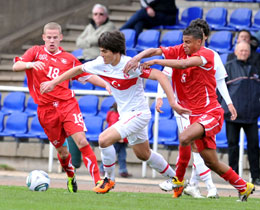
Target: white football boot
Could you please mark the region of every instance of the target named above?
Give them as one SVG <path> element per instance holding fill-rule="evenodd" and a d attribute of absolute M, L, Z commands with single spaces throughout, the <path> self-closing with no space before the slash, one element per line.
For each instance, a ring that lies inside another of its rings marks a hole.
<path fill-rule="evenodd" d="M 206 198 L 202 196 L 199 190 L 198 186 L 188 184 L 184 190 L 184 194 L 191 196 L 194 198 Z"/>
<path fill-rule="evenodd" d="M 217 190 L 215 186 L 211 187 L 209 187 L 208 190 L 207 198 L 217 198 L 215 199 L 219 198 L 219 196 L 217 192 Z"/>

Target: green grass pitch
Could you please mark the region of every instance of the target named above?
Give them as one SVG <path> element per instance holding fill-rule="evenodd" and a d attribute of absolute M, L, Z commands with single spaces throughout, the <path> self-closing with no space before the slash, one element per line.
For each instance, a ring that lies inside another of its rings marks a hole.
<path fill-rule="evenodd" d="M 257 209 L 260 205 L 260 199 L 253 198 L 249 198 L 247 202 L 237 202 L 237 197 L 222 197 L 219 199 L 197 199 L 184 195 L 177 199 L 173 199 L 170 194 L 148 193 L 110 192 L 106 194 L 96 194 L 91 191 L 79 191 L 76 193 L 70 193 L 63 189 L 57 189 L 51 188 L 44 192 L 35 192 L 29 191 L 27 187 L 7 186 L 0 186 L 0 209 L 3 210 L 76 210 L 80 209 L 85 210 L 169 210 L 167 209 L 176 210 L 212 210 L 233 210 L 231 209 L 237 210 L 241 209 L 246 210 Z"/>

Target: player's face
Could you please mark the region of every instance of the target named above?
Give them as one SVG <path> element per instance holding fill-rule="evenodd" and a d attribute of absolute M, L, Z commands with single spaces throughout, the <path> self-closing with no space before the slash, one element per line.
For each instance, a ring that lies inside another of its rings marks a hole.
<path fill-rule="evenodd" d="M 45 46 L 49 52 L 54 53 L 56 53 L 57 52 L 60 45 L 60 41 L 61 41 L 63 37 L 61 33 L 60 33 L 58 29 L 46 29 L 45 33 L 42 36 L 42 37 L 45 42 Z"/>
<path fill-rule="evenodd" d="M 100 48 L 100 54 L 103 58 L 105 64 L 110 64 L 114 66 L 118 64 L 120 60 L 120 54 L 118 53 L 113 53 L 112 51 L 102 48 Z"/>
<path fill-rule="evenodd" d="M 95 8 L 95 10 L 93 12 L 92 17 L 96 25 L 99 26 L 103 24 L 106 20 L 107 18 L 107 14 L 105 14 L 104 10 L 101 8 Z"/>
<path fill-rule="evenodd" d="M 185 53 L 185 54 L 190 55 L 193 53 L 194 53 L 200 49 L 202 42 L 203 41 L 199 39 L 195 39 L 192 35 L 184 35 L 183 38 L 183 45 Z"/>

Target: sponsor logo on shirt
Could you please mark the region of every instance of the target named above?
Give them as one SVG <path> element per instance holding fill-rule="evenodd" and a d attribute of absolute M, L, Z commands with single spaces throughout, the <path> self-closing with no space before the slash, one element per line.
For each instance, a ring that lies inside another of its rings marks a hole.
<path fill-rule="evenodd" d="M 55 62 L 57 61 L 57 59 L 53 58 L 50 59 Z"/>
<path fill-rule="evenodd" d="M 40 54 L 39 56 L 39 60 L 46 60 L 47 62 L 48 58 L 47 54 Z"/>

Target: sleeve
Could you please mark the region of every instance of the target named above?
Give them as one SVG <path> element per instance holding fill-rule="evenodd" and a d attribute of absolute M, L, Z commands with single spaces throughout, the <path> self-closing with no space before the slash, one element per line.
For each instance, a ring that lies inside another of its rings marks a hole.
<path fill-rule="evenodd" d="M 206 70 L 210 70 L 214 68 L 214 52 L 208 49 L 204 48 L 202 48 L 202 49 L 191 55 L 194 56 L 199 56 L 202 60 L 203 64 L 199 67 L 203 67 L 202 69 Z"/>
<path fill-rule="evenodd" d="M 225 79 L 223 78 L 219 80 L 217 80 L 217 88 L 222 97 L 226 103 L 228 105 L 232 103 L 232 101 L 229 94 L 225 81 Z"/>
<path fill-rule="evenodd" d="M 150 74 L 152 70 L 151 68 L 146 68 L 148 69 L 143 69 L 142 71 L 142 75 L 141 73 L 140 77 L 145 78 L 149 78 Z"/>
<path fill-rule="evenodd" d="M 29 62 L 33 62 L 35 59 L 38 53 L 37 52 L 37 46 L 34 46 L 32 47 L 25 52 L 21 57 L 15 57 L 14 62 L 20 61 Z"/>
<path fill-rule="evenodd" d="M 181 45 L 176 45 L 178 46 L 170 47 L 164 47 L 160 46 L 161 49 L 166 60 L 167 59 L 177 59 L 178 51 L 178 50 L 180 46 Z"/>
<path fill-rule="evenodd" d="M 91 61 L 84 63 L 82 67 L 82 71 L 97 75 L 102 71 L 103 73 L 104 69 L 103 60 L 101 56 L 100 56 L 95 59 Z"/>
<path fill-rule="evenodd" d="M 216 72 L 215 75 L 216 80 L 220 80 L 225 78 L 227 77 L 227 73 L 225 68 L 220 57 L 218 53 L 214 53 L 214 64 Z"/>

